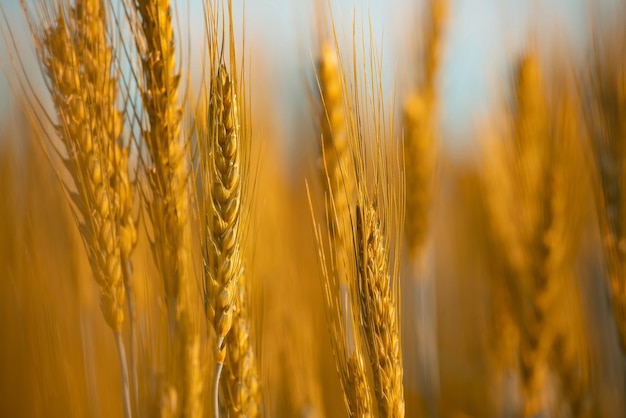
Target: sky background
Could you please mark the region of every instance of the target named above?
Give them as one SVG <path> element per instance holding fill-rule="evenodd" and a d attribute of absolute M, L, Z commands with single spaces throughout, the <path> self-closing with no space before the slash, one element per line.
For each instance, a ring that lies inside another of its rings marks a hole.
<path fill-rule="evenodd" d="M 569 51 L 578 60 L 583 60 L 591 15 L 599 15 L 601 20 L 611 16 L 620 0 L 450 0 L 450 13 L 446 31 L 441 74 L 439 82 L 443 100 L 441 120 L 444 135 L 449 145 L 462 150 L 471 145 L 471 139 L 476 121 L 487 116 L 489 107 L 498 97 L 506 80 L 509 64 L 520 52 L 532 33 L 535 40 L 547 50 Z M 253 68 L 263 68 L 253 82 L 262 83 L 264 92 L 271 88 L 274 103 L 281 103 L 286 121 L 282 126 L 288 131 L 307 108 L 307 77 L 312 77 L 315 44 L 311 42 L 315 24 L 313 0 L 248 0 L 245 5 L 246 39 L 247 47 L 252 49 Z M 349 32 L 355 9 L 359 19 L 367 16 L 369 9 L 374 35 L 383 51 L 385 84 L 389 90 L 402 88 L 402 79 L 408 75 L 399 71 L 407 55 L 406 41 L 419 33 L 415 23 L 423 1 L 396 0 L 392 1 L 373 0 L 367 1 L 333 0 L 333 14 L 338 25 Z M 189 46 L 192 54 L 199 55 L 198 40 L 202 40 L 202 0 L 174 0 L 183 32 L 190 34 Z M 0 0 L 1 5 L 21 45 L 28 47 L 30 40 L 25 33 L 18 0 Z M 0 114 L 6 113 L 9 93 L 5 76 L 0 73 Z M 5 69 L 10 71 L 5 48 L 0 45 L 0 58 Z M 242 2 L 234 0 L 236 16 L 242 14 Z"/>

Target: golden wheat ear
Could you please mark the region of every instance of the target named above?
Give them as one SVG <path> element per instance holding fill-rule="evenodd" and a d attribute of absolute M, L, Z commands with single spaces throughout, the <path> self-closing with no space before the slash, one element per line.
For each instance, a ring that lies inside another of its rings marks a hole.
<path fill-rule="evenodd" d="M 316 236 L 325 289 L 325 306 L 329 323 L 330 337 L 343 391 L 347 409 L 351 417 L 362 417 L 371 415 L 371 400 L 359 332 L 357 313 L 351 304 L 350 289 L 356 282 L 352 251 L 351 208 L 354 204 L 355 192 L 354 175 L 347 135 L 343 82 L 343 74 L 334 44 L 324 43 L 321 49 L 318 68 L 318 81 L 321 99 L 322 112 L 321 117 L 321 175 L 323 188 L 327 199 L 325 220 L 328 232 L 327 241 L 323 239 L 322 231 L 316 228 Z M 326 250 L 330 251 L 329 258 L 324 255 Z M 310 199 L 310 206 L 313 215 L 313 207 Z"/>
<path fill-rule="evenodd" d="M 131 281 L 130 258 L 136 243 L 136 232 L 132 215 L 134 193 L 129 178 L 129 151 L 122 139 L 124 124 L 123 117 L 116 105 L 119 87 L 115 72 L 115 52 L 110 43 L 105 5 L 101 0 L 82 0 L 71 4 L 62 2 L 49 8 L 41 7 L 40 22 L 23 6 L 36 40 L 38 56 L 46 77 L 46 83 L 52 97 L 57 116 L 56 133 L 65 148 L 63 162 L 74 184 L 65 183 L 68 191 L 93 273 L 100 290 L 100 305 L 106 322 L 114 332 L 121 370 L 124 416 L 131 417 L 131 404 L 128 371 L 124 344 L 121 333 L 124 316 L 123 302 L 128 298 L 130 315 L 134 316 Z M 46 25 L 39 33 L 38 24 Z"/>
<path fill-rule="evenodd" d="M 148 181 L 148 189 L 144 192 L 148 215 L 153 231 L 154 258 L 163 280 L 167 303 L 168 319 L 171 329 L 175 328 L 179 307 L 179 296 L 189 285 L 191 272 L 190 249 L 188 174 L 185 146 L 180 134 L 182 109 L 178 102 L 178 92 L 180 76 L 175 67 L 176 54 L 173 33 L 170 0 L 142 0 L 134 3 L 133 15 L 140 22 L 135 35 L 138 50 L 142 56 L 138 82 L 145 114 L 145 127 L 143 133 L 143 140 L 148 156 L 143 162 L 143 171 Z"/>
<path fill-rule="evenodd" d="M 172 6 L 169 0 L 138 0 L 124 5 L 140 59 L 138 67 L 133 70 L 141 101 L 140 119 L 142 130 L 141 174 L 146 181 L 141 185 L 150 233 L 152 252 L 164 293 L 168 340 L 170 347 L 166 355 L 164 385 L 173 388 L 166 393 L 176 393 L 181 405 L 174 405 L 173 414 L 181 412 L 186 416 L 198 417 L 202 415 L 202 380 L 193 366 L 198 360 L 193 358 L 198 355 L 197 340 L 199 333 L 193 312 L 193 299 L 196 295 L 191 226 L 190 163 L 187 150 L 188 140 L 181 130 L 181 123 L 184 107 L 179 103 L 180 71 L 176 66 L 177 49 L 173 31 Z"/>
<path fill-rule="evenodd" d="M 252 206 L 248 193 L 250 142 L 248 128 L 245 77 L 237 72 L 238 64 L 236 56 L 232 3 L 220 1 L 205 8 L 205 19 L 208 47 L 208 79 L 203 87 L 196 117 L 199 121 L 197 128 L 199 163 L 198 167 L 199 189 L 198 193 L 199 211 L 202 227 L 203 282 L 205 313 L 209 328 L 214 332 L 215 368 L 212 400 L 215 417 L 219 416 L 221 408 L 231 416 L 262 416 L 262 403 L 253 329 L 254 319 L 248 306 L 251 286 L 245 263 L 245 246 L 249 212 Z"/>
<path fill-rule="evenodd" d="M 220 65 L 216 75 L 212 81 L 210 93 L 211 105 L 209 110 L 211 131 L 215 136 L 207 139 L 206 152 L 209 156 L 207 177 L 211 179 L 211 184 L 205 184 L 207 194 L 210 200 L 206 208 L 210 238 L 207 250 L 207 315 L 216 333 L 217 367 L 214 391 L 219 387 L 221 369 L 226 360 L 228 343 L 227 338 L 233 326 L 238 309 L 238 294 L 245 289 L 240 284 L 243 262 L 241 239 L 241 151 L 240 124 L 237 97 L 228 72 L 225 66 Z M 238 389 L 233 387 L 225 391 L 231 395 L 235 395 Z M 229 396 L 229 401 L 238 401 L 237 397 Z M 245 314 L 245 310 L 239 310 L 239 314 Z M 244 333 L 244 328 L 237 330 Z M 237 365 L 235 360 L 231 367 Z M 239 343 L 236 338 L 232 342 Z"/>
<path fill-rule="evenodd" d="M 374 387 L 380 414 L 387 417 L 404 417 L 404 398 L 402 378 L 403 373 L 399 333 L 395 304 L 390 283 L 389 263 L 376 208 L 372 204 L 357 208 L 356 214 L 357 272 L 357 289 L 360 305 L 360 310 L 366 343 L 374 376 Z"/>
<path fill-rule="evenodd" d="M 229 74 L 224 66 L 220 66 L 211 88 L 211 101 L 214 107 L 210 114 L 216 115 L 215 126 L 216 135 L 211 146 L 213 158 L 211 169 L 212 183 L 210 213 L 208 217 L 212 221 L 211 230 L 214 255 L 208 259 L 215 263 L 209 267 L 212 272 L 211 294 L 210 299 L 213 323 L 218 341 L 218 362 L 223 363 L 226 353 L 225 339 L 232 325 L 240 273 L 242 263 L 240 241 L 241 174 L 239 124 L 239 117 L 236 97 L 234 93 Z"/>
<path fill-rule="evenodd" d="M 585 69 L 581 82 L 582 93 L 586 99 L 584 103 L 584 120 L 592 157 L 590 162 L 594 169 L 594 188 L 598 220 L 604 249 L 605 269 L 610 287 L 613 315 L 619 334 L 622 352 L 626 354 L 626 252 L 623 245 L 626 240 L 626 170 L 626 148 L 624 141 L 626 134 L 626 83 L 624 79 L 626 72 L 626 63 L 623 58 L 626 47 L 626 32 L 620 24 L 609 36 L 594 33 L 594 42 L 590 62 Z"/>

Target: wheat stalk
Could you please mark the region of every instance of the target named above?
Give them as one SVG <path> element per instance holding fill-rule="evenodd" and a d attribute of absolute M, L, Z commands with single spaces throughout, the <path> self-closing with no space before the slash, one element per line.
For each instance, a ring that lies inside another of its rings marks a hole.
<path fill-rule="evenodd" d="M 203 405 L 202 401 L 204 372 L 200 362 L 200 337 L 197 332 L 193 329 L 194 325 L 190 318 L 184 317 L 179 322 L 181 326 L 180 332 L 181 338 L 185 340 L 182 345 L 180 354 L 183 358 L 183 370 L 182 374 L 184 377 L 183 382 L 182 417 L 203 417 Z"/>

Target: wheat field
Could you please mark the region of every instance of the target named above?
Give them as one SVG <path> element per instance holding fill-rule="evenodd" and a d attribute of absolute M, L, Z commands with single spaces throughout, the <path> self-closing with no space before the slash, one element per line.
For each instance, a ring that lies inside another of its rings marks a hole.
<path fill-rule="evenodd" d="M 613 418 L 626 416 L 626 51 L 625 4 L 601 20 L 590 5 L 583 59 L 576 59 L 565 37 L 550 39 L 537 26 L 524 35 L 524 45 L 505 57 L 506 71 L 494 78 L 490 110 L 472 121 L 470 151 L 461 156 L 451 149 L 442 84 L 448 38 L 458 0 L 422 0 L 396 46 L 402 58 L 392 61 L 381 44 L 377 13 L 361 2 L 338 13 L 333 0 L 301 0 L 311 13 L 294 77 L 301 87 L 292 93 L 305 110 L 286 114 L 285 92 L 268 81 L 272 47 L 247 35 L 249 17 L 243 4 L 229 0 L 199 0 L 201 29 L 189 27 L 189 8 L 174 0 L 21 0 L 16 21 L 0 4 L 1 65 L 8 90 L 0 116 L 0 400 L 1 417 L 410 417 Z"/>

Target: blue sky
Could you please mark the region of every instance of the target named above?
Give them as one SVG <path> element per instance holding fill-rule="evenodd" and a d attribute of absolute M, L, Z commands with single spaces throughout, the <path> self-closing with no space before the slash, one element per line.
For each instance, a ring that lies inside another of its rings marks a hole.
<path fill-rule="evenodd" d="M 454 144 L 464 145 L 471 136 L 475 119 L 486 116 L 490 104 L 501 91 L 507 72 L 507 64 L 522 48 L 531 29 L 540 44 L 549 45 L 559 38 L 576 54 L 583 53 L 588 29 L 588 15 L 592 5 L 608 16 L 620 0 L 450 0 L 450 11 L 440 84 L 443 96 L 442 121 L 445 136 Z M 285 108 L 281 113 L 294 121 L 306 106 L 304 76 L 311 73 L 311 60 L 314 4 L 312 0 L 249 0 L 246 4 L 247 45 L 263 48 L 264 82 L 271 84 L 278 103 L 284 103 Z M 383 48 L 387 85 L 393 85 L 394 70 L 401 64 L 407 48 L 400 42 L 410 29 L 419 1 L 401 0 L 392 1 L 372 0 L 368 1 L 332 0 L 334 15 L 349 31 L 354 9 L 360 14 L 369 9 L 376 40 L 384 39 Z M 201 38 L 202 0 L 178 0 L 177 5 L 182 23 L 189 17 L 192 51 L 196 43 L 192 40 Z M 21 14 L 17 0 L 0 0 L 12 22 Z M 4 102 L 7 94 L 6 82 L 0 74 L 0 101 Z M 234 0 L 236 13 L 240 15 L 242 2 Z M 6 60 L 6 53 L 0 47 L 0 59 Z M 0 102 L 0 113 L 4 108 Z"/>

